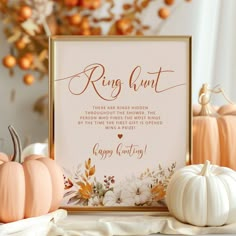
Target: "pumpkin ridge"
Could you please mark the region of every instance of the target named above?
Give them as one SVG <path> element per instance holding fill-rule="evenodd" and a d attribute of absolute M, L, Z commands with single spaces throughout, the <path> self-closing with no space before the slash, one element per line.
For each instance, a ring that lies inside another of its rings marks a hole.
<path fill-rule="evenodd" d="M 225 189 L 223 184 L 218 177 L 218 176 L 214 175 L 216 176 L 211 176 L 206 178 L 207 182 L 208 198 L 207 202 L 209 203 L 208 205 L 207 212 L 208 216 L 207 221 L 209 226 L 223 225 L 227 222 L 227 218 L 225 214 L 226 211 L 229 211 L 229 202 L 224 201 L 227 195 L 227 193 Z M 225 209 L 227 210 L 222 210 Z"/>
<path fill-rule="evenodd" d="M 220 150 L 220 163 L 218 164 L 222 165 L 223 164 L 222 161 L 222 155 L 224 154 L 222 150 L 223 149 L 222 145 L 222 141 L 223 143 L 225 138 L 221 137 L 226 135 L 224 135 L 225 129 L 226 128 L 222 128 L 220 124 L 222 124 L 224 127 L 224 123 L 223 121 L 223 125 L 221 121 L 223 120 L 223 116 L 221 116 L 221 119 L 217 119 L 217 124 L 219 136 L 220 143 L 219 141 L 220 146 L 219 144 Z"/>
<path fill-rule="evenodd" d="M 51 201 L 52 195 L 51 191 L 52 191 L 48 183 L 48 179 L 50 182 L 50 175 L 46 167 L 42 163 L 37 160 L 29 160 L 23 163 L 23 165 L 25 174 L 26 192 L 26 199 L 25 201 L 27 202 L 25 210 L 25 217 L 27 218 L 29 217 L 42 215 L 48 213 L 50 208 Z"/>
<path fill-rule="evenodd" d="M 51 212 L 55 210 L 59 207 L 61 199 L 63 198 L 64 192 L 64 180 L 62 172 L 59 166 L 52 160 L 48 158 L 39 158 L 38 161 L 40 161 L 47 169 L 49 173 L 50 177 L 52 193 L 52 199 L 50 207 L 49 212 Z"/>
<path fill-rule="evenodd" d="M 234 209 L 236 208 L 236 204 L 234 198 L 235 200 L 236 194 L 236 190 L 231 188 L 231 185 L 228 184 L 228 181 L 225 180 L 228 178 L 232 180 L 231 183 L 234 183 L 236 180 L 230 175 L 226 175 L 224 174 L 219 176 L 224 185 L 227 190 L 228 195 L 227 193 L 230 208 L 232 207 Z M 236 212 L 234 212 L 235 210 L 234 211 L 230 210 L 228 212 L 227 223 L 229 224 L 234 222 L 235 220 Z M 231 197 L 232 192 L 234 192 L 235 196 L 233 197 Z"/>
<path fill-rule="evenodd" d="M 229 198 L 229 194 L 231 191 L 229 190 L 229 186 L 227 185 L 223 176 L 224 175 L 219 174 L 221 175 L 216 176 L 222 184 L 224 188 L 223 188 L 226 193 L 227 198 L 228 208 L 227 212 L 224 214 L 228 214 L 226 215 L 226 219 L 224 223 L 224 224 L 227 223 L 227 222 L 229 218 L 230 208 L 230 204 L 231 202 Z"/>
<path fill-rule="evenodd" d="M 177 199 L 181 197 L 181 199 L 183 199 L 185 187 L 186 183 L 187 185 L 188 180 L 192 178 L 194 176 L 192 175 L 186 174 L 188 175 L 184 175 L 185 178 L 183 178 L 183 173 L 180 171 L 179 170 L 179 174 L 175 175 L 177 177 L 174 179 L 175 183 L 173 182 L 169 183 L 171 184 L 167 189 L 168 194 L 167 195 L 167 199 L 169 203 L 168 206 L 171 209 L 169 209 L 172 214 L 175 212 L 176 212 L 175 204 L 175 200 L 176 199 L 169 197 L 174 195 L 178 196 Z M 183 212 L 182 210 L 177 212 L 178 215 L 180 220 L 181 220 L 183 223 L 185 218 L 184 217 Z M 182 207 L 184 206 L 184 202 L 182 201 L 178 203 L 181 203 L 177 205 L 179 205 Z M 179 186 L 179 184 L 184 185 L 182 188 L 182 190 L 176 186 Z M 176 187 L 176 188 L 174 187 L 175 185 Z M 187 181 L 186 179 L 187 177 Z"/>
<path fill-rule="evenodd" d="M 221 165 L 233 168 L 234 169 L 236 169 L 235 157 L 236 155 L 236 141 L 235 143 L 236 137 L 235 138 L 236 129 L 236 125 L 234 124 L 236 120 L 236 116 L 224 116 L 219 119 L 219 122 L 218 126 L 221 133 L 221 141 L 220 139 L 222 154 L 221 161 Z"/>
<path fill-rule="evenodd" d="M 6 163 L 1 165 L 0 168 L 0 194 L 2 197 L 0 203 L 0 221 L 7 223 L 19 220 L 22 220 L 24 217 L 24 211 L 25 197 L 24 192 L 21 192 L 22 188 L 25 188 L 24 181 L 24 172 L 22 167 L 20 163 L 14 162 L 8 162 Z M 19 181 L 17 185 L 15 185 L 15 181 Z M 12 175 L 12 171 L 14 168 L 14 175 Z"/>
<path fill-rule="evenodd" d="M 184 187 L 184 194 L 182 199 L 183 203 L 182 207 L 183 206 L 186 206 L 186 203 L 188 203 L 187 198 L 188 200 L 188 194 L 192 195 L 192 191 L 189 191 L 187 190 L 192 188 L 189 188 L 195 184 L 192 184 L 197 182 L 197 183 L 203 179 L 207 178 L 208 177 L 197 175 L 196 176 L 192 176 L 188 181 L 186 185 Z M 192 210 L 196 207 L 195 206 L 189 206 L 184 209 L 182 209 L 184 217 L 184 219 L 188 219 L 190 214 L 191 215 L 192 215 L 192 211 L 191 213 L 190 210 L 194 211 Z M 193 223 L 186 220 L 184 221 L 190 224 Z M 200 224 L 196 224 L 199 226 L 204 226 L 205 224 L 204 225 Z M 195 198 L 196 196 L 197 192 L 194 196 Z M 195 217 L 196 219 L 196 214 Z M 194 218 L 193 220 L 195 220 Z M 185 210 L 186 209 L 188 210 Z"/>
<path fill-rule="evenodd" d="M 186 194 L 184 194 L 182 198 L 182 207 L 186 205 L 184 204 L 185 202 L 184 196 L 186 196 Z M 182 209 L 183 219 L 186 219 L 186 215 L 184 209 Z M 186 189 L 186 185 L 189 183 L 187 182 L 183 188 L 184 188 L 183 193 L 185 193 Z M 190 181 L 189 179 L 188 181 Z"/>
<path fill-rule="evenodd" d="M 193 133 L 193 164 L 205 163 L 205 159 L 206 160 L 210 158 L 212 163 L 216 164 L 218 163 L 220 158 L 219 153 L 219 147 L 214 143 L 218 143 L 218 139 L 219 133 L 218 128 L 217 121 L 215 117 L 207 116 L 199 116 L 194 118 L 193 123 L 194 128 L 195 126 L 195 130 Z"/>

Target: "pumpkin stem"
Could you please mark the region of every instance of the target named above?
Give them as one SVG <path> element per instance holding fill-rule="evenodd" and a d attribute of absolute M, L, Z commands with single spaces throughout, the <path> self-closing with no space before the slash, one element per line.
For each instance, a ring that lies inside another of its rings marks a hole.
<path fill-rule="evenodd" d="M 17 156 L 20 163 L 21 161 L 21 156 L 22 150 L 21 143 L 19 137 L 17 133 L 13 127 L 14 126 L 10 125 L 8 127 L 13 143 L 14 147 L 14 151 L 12 159 L 12 161 L 15 161 L 17 158 Z"/>
<path fill-rule="evenodd" d="M 216 85 L 213 89 L 209 89 L 210 92 L 217 94 L 222 94 L 222 95 L 228 103 L 234 105 L 235 103 L 228 97 L 223 89 L 218 86 L 220 85 Z"/>
<path fill-rule="evenodd" d="M 211 96 L 210 92 L 213 92 L 208 88 L 208 84 L 203 84 L 202 87 L 199 92 L 199 97 L 198 101 L 201 106 L 201 110 L 199 114 L 201 116 L 212 116 L 216 117 L 219 116 L 217 112 L 212 108 L 210 104 Z"/>
<path fill-rule="evenodd" d="M 209 170 L 210 166 L 210 161 L 206 160 L 206 161 L 199 175 L 204 176 L 209 176 L 210 174 L 210 168 Z"/>

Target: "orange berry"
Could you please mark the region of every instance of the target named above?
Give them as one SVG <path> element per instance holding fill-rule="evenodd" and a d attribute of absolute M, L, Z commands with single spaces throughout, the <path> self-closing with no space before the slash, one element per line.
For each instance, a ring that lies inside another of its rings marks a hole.
<path fill-rule="evenodd" d="M 80 23 L 80 28 L 83 30 L 81 31 L 86 30 L 90 29 L 90 24 L 88 18 L 84 17 L 82 20 L 81 25 Z"/>
<path fill-rule="evenodd" d="M 133 29 L 132 22 L 129 18 L 123 18 L 121 19 L 116 22 L 116 26 L 118 33 L 122 35 L 126 35 L 132 32 Z"/>
<path fill-rule="evenodd" d="M 18 64 L 21 69 L 25 70 L 29 69 L 31 65 L 31 61 L 28 59 L 30 58 L 28 58 L 24 56 L 25 57 L 21 57 L 18 61 Z"/>
<path fill-rule="evenodd" d="M 77 13 L 73 15 L 68 17 L 68 20 L 71 25 L 79 25 L 82 19 L 81 15 L 78 13 Z"/>
<path fill-rule="evenodd" d="M 26 85 L 30 85 L 34 83 L 35 79 L 33 75 L 31 74 L 26 74 L 25 76 L 24 74 L 23 81 Z"/>
<path fill-rule="evenodd" d="M 69 7 L 75 7 L 77 4 L 78 6 L 79 0 L 64 0 L 64 4 Z"/>
<path fill-rule="evenodd" d="M 161 8 L 160 10 L 159 8 L 158 14 L 160 18 L 164 19 L 168 18 L 170 13 L 168 9 L 166 8 Z"/>
<path fill-rule="evenodd" d="M 24 57 L 28 58 L 28 59 L 32 65 L 34 59 L 34 55 L 33 54 L 29 52 L 29 53 L 24 54 Z"/>
<path fill-rule="evenodd" d="M 25 48 L 26 45 L 25 40 L 21 39 L 20 39 L 16 41 L 15 44 L 16 48 L 20 49 L 20 50 Z"/>
<path fill-rule="evenodd" d="M 101 5 L 101 0 L 81 0 L 79 5 L 84 8 L 91 9 L 93 10 L 99 8 Z"/>
<path fill-rule="evenodd" d="M 174 4 L 175 0 L 166 0 L 164 1 L 166 5 L 170 5 Z"/>
<path fill-rule="evenodd" d="M 31 17 L 32 13 L 32 10 L 29 6 L 25 5 L 26 6 L 22 6 L 19 10 L 19 15 L 20 19 L 24 21 L 25 20 L 26 20 Z"/>
<path fill-rule="evenodd" d="M 96 9 L 100 7 L 101 5 L 101 0 L 93 0 L 91 4 L 91 8 L 90 6 L 91 9 Z"/>
<path fill-rule="evenodd" d="M 102 30 L 101 27 L 95 27 L 91 29 L 91 34 L 94 35 L 101 35 L 102 34 Z"/>
<path fill-rule="evenodd" d="M 16 58 L 15 57 L 11 55 L 8 55 L 4 57 L 2 61 L 3 65 L 8 68 L 11 68 L 15 66 L 16 64 Z"/>
<path fill-rule="evenodd" d="M 84 29 L 79 33 L 82 35 L 87 36 L 91 35 L 91 30 L 89 29 Z"/>

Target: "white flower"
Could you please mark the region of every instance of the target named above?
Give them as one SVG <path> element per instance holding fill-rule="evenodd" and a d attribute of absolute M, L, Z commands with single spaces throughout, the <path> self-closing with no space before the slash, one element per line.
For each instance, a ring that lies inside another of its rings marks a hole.
<path fill-rule="evenodd" d="M 50 15 L 53 11 L 53 7 L 54 5 L 53 1 L 47 0 L 28 0 L 27 3 L 32 9 L 32 14 L 31 18 L 35 23 L 40 24 L 44 23 L 46 19 L 46 17 Z"/>
<path fill-rule="evenodd" d="M 133 199 L 135 205 L 142 205 L 151 202 L 152 197 L 151 192 L 151 190 L 149 186 L 149 182 L 147 181 L 133 178 L 133 179 L 126 182 L 128 183 L 126 186 L 125 191 L 123 191 L 123 198 L 128 199 Z"/>
<path fill-rule="evenodd" d="M 133 199 L 128 199 L 124 197 L 123 198 L 122 189 L 117 187 L 116 189 L 115 187 L 113 191 L 111 190 L 107 192 L 106 193 L 104 197 L 103 202 L 104 206 L 133 206 L 134 204 L 134 203 Z"/>

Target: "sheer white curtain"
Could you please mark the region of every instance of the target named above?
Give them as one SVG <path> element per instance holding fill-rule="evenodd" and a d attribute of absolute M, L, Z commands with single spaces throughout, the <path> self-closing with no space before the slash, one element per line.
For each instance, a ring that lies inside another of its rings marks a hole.
<path fill-rule="evenodd" d="M 236 102 L 236 25 L 235 27 L 236 19 L 236 0 L 221 0 L 219 4 L 217 15 L 218 20 L 218 24 L 217 33 L 215 41 L 215 53 L 212 59 L 212 71 L 210 79 L 212 83 L 217 84 L 221 84 L 234 102 Z M 216 101 L 221 102 L 217 97 Z"/>
<path fill-rule="evenodd" d="M 201 0 L 201 4 L 198 3 L 201 10 L 198 21 L 199 26 L 194 29 L 199 31 L 195 33 L 199 34 L 194 41 L 195 45 L 193 52 L 193 89 L 195 89 L 205 82 L 208 82 L 212 87 L 218 84 L 222 87 L 231 99 L 236 102 L 236 77 L 236 29 L 235 25 L 236 19 L 236 0 L 209 0 L 205 1 Z M 214 96 L 213 98 L 215 103 L 218 104 L 225 103 L 225 100 L 220 96 Z M 192 94 L 197 97 L 196 91 Z"/>
<path fill-rule="evenodd" d="M 160 32 L 158 26 L 149 34 L 174 35 L 192 35 L 193 46 L 192 55 L 192 65 L 193 103 L 196 103 L 198 98 L 198 91 L 203 83 L 207 83 L 212 87 L 218 84 L 222 87 L 232 100 L 236 102 L 236 29 L 235 25 L 236 19 L 236 0 L 192 0 L 189 4 L 184 4 L 182 0 L 177 1 L 178 6 L 176 8 L 170 18 L 162 28 Z M 214 96 L 213 98 L 217 104 L 225 102 L 221 96 Z M 145 16 L 151 20 L 152 20 L 151 16 Z"/>

